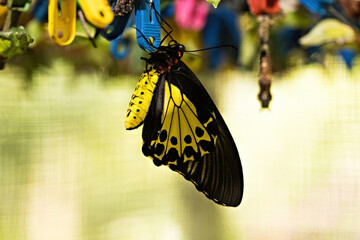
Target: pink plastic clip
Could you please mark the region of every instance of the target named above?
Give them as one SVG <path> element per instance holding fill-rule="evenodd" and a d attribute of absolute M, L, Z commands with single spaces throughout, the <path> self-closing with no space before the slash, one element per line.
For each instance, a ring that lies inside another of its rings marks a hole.
<path fill-rule="evenodd" d="M 204 0 L 175 0 L 175 18 L 177 25 L 181 28 L 188 30 L 192 30 L 199 31 L 203 29 L 205 25 L 207 18 L 209 10 L 209 3 Z"/>

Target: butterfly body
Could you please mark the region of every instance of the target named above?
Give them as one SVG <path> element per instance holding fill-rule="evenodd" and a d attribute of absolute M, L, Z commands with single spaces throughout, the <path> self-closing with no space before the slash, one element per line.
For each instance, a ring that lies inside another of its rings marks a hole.
<path fill-rule="evenodd" d="M 243 174 L 239 155 L 234 141 L 223 119 L 211 98 L 196 76 L 181 59 L 185 50 L 184 46 L 173 40 L 166 46 L 161 46 L 154 52 L 150 53 L 150 58 L 145 61 L 159 78 L 153 92 L 152 99 L 145 116 L 142 137 L 144 142 L 142 149 L 144 155 L 150 157 L 157 166 L 164 165 L 184 176 L 184 178 L 194 183 L 197 189 L 202 192 L 209 198 L 219 204 L 230 206 L 238 206 L 242 200 L 243 188 Z"/>
<path fill-rule="evenodd" d="M 184 45 L 180 44 L 173 40 L 171 41 L 170 41 L 168 46 L 160 46 L 155 52 L 151 52 L 150 54 L 150 58 L 146 59 L 148 64 L 152 65 L 153 68 L 158 70 L 161 73 L 171 71 L 173 65 L 179 62 L 184 53 L 185 49 Z"/>

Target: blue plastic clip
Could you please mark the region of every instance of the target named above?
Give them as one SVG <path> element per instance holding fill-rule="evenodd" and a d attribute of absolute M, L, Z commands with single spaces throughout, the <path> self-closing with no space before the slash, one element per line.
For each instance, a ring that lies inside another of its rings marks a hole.
<path fill-rule="evenodd" d="M 319 14 L 324 16 L 326 15 L 328 11 L 328 7 L 333 4 L 334 4 L 334 0 L 299 0 L 303 5 L 311 11 Z"/>
<path fill-rule="evenodd" d="M 36 20 L 40 22 L 46 22 L 48 17 L 48 10 L 49 0 L 37 0 L 34 5 L 32 12 L 33 15 Z"/>
<path fill-rule="evenodd" d="M 354 49 L 342 47 L 338 52 L 343 59 L 347 67 L 347 68 L 351 70 L 353 66 L 353 61 L 357 54 L 357 53 Z"/>
<path fill-rule="evenodd" d="M 137 0 L 135 6 L 136 21 L 137 33 L 137 40 L 138 44 L 143 50 L 148 51 L 154 51 L 160 46 L 161 38 L 161 29 L 160 16 L 155 12 L 157 11 L 160 15 L 160 0 Z"/>
<path fill-rule="evenodd" d="M 203 38 L 203 44 L 205 48 L 211 48 L 212 46 L 229 45 L 238 46 L 240 45 L 241 37 L 238 25 L 237 24 L 237 14 L 235 10 L 231 8 L 220 4 L 216 10 L 208 15 L 206 24 L 202 32 Z M 235 63 L 238 56 L 236 51 L 231 51 L 232 55 L 226 55 L 226 49 L 216 48 L 208 52 L 210 58 L 209 59 L 210 68 L 215 69 L 220 66 L 227 57 L 229 57 Z"/>
<path fill-rule="evenodd" d="M 120 60 L 126 58 L 129 53 L 130 49 L 130 43 L 129 39 L 120 38 L 112 41 L 111 40 L 110 48 L 110 52 L 115 59 Z"/>
<path fill-rule="evenodd" d="M 123 16 L 115 16 L 113 21 L 106 27 L 104 29 L 101 33 L 103 37 L 110 41 L 121 37 L 122 34 L 126 28 L 129 24 L 128 22 L 131 22 L 129 21 L 131 13 L 132 12 L 128 13 Z M 110 2 L 112 9 L 117 1 L 112 0 Z"/>
<path fill-rule="evenodd" d="M 115 33 L 114 35 L 116 38 L 112 40 L 110 46 L 110 52 L 115 59 L 121 60 L 125 58 L 126 58 L 129 53 L 130 49 L 130 43 L 129 39 L 126 39 L 122 38 L 122 34 L 124 30 L 125 29 L 120 29 L 118 33 L 117 38 Z M 122 28 L 130 28 L 134 23 L 134 17 L 132 13 L 130 13 L 130 18 L 127 23 L 126 27 L 123 27 L 122 26 L 124 25 L 120 25 Z M 117 24 L 121 24 L 120 22 Z"/>

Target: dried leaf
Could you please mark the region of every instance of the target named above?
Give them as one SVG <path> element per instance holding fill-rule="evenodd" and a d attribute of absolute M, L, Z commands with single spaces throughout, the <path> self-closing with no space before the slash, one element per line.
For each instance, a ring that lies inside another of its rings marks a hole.
<path fill-rule="evenodd" d="M 304 46 L 317 46 L 322 45 L 328 43 L 335 43 L 340 44 L 351 43 L 356 40 L 356 35 L 354 29 L 350 26 L 343 23 L 338 20 L 329 18 L 323 20 L 316 25 L 310 32 L 299 39 L 299 43 Z"/>

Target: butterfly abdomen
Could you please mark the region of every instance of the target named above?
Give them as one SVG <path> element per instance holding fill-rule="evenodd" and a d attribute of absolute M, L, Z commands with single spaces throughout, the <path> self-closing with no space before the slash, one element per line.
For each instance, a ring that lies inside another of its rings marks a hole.
<path fill-rule="evenodd" d="M 156 86 L 159 78 L 159 74 L 155 70 L 151 70 L 153 71 L 146 72 L 142 75 L 139 81 L 136 86 L 135 90 L 131 98 L 131 99 L 125 120 L 125 126 L 127 130 L 135 129 L 140 126 L 143 122 L 147 114 L 151 101 L 153 97 L 153 93 Z"/>

